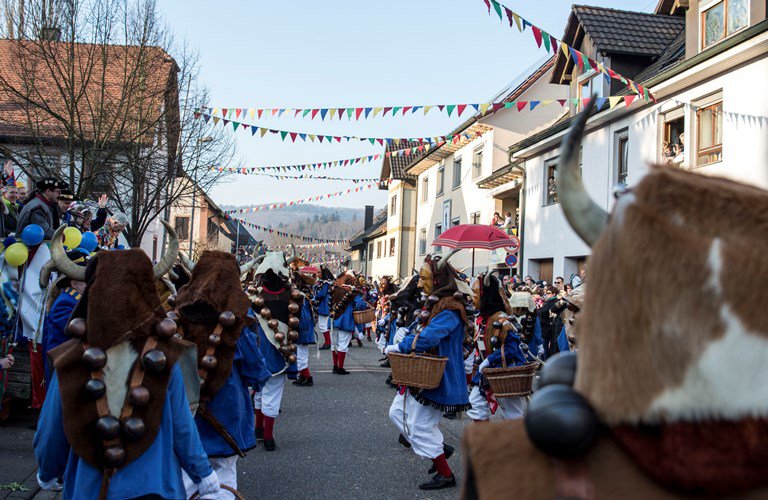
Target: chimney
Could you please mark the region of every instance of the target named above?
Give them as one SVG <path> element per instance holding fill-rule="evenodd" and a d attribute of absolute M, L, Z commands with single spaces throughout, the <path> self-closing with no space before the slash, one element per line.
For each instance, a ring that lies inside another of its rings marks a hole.
<path fill-rule="evenodd" d="M 44 41 L 59 42 L 62 34 L 61 29 L 57 27 L 42 27 L 40 34 L 40 39 Z"/>
<path fill-rule="evenodd" d="M 372 226 L 374 215 L 374 206 L 367 205 L 365 208 L 364 229 L 366 230 L 370 228 Z"/>

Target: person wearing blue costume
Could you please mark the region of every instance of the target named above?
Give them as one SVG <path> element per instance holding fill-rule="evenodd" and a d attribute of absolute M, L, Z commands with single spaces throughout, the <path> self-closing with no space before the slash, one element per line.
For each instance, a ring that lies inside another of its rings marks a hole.
<path fill-rule="evenodd" d="M 43 323 L 43 331 L 42 342 L 45 382 L 46 388 L 50 386 L 53 368 L 47 354 L 51 350 L 65 342 L 71 338 L 65 331 L 72 312 L 80 299 L 86 287 L 85 283 L 62 276 L 57 281 L 54 286 L 58 294 L 50 293 L 53 299 Z M 74 250 L 67 253 L 67 257 L 75 263 L 84 267 L 90 255 L 86 251 Z"/>
<path fill-rule="evenodd" d="M 323 265 L 321 265 L 321 280 L 315 285 L 314 300 L 317 310 L 317 316 L 316 331 L 318 335 L 322 335 L 325 343 L 318 349 L 323 350 L 327 350 L 331 349 L 331 341 L 329 325 L 329 319 L 331 295 L 330 292 L 333 284 L 334 278 L 333 274 Z"/>
<path fill-rule="evenodd" d="M 291 274 L 288 265 L 295 260 L 295 249 L 289 258 L 282 252 L 268 252 L 256 271 L 257 287 L 249 287 L 252 315 L 256 319 L 255 330 L 258 336 L 258 345 L 271 377 L 256 391 L 253 398 L 255 413 L 255 433 L 257 440 L 263 440 L 265 450 L 274 451 L 276 447 L 273 430 L 275 421 L 279 414 L 282 397 L 287 376 L 297 374 L 297 343 L 302 337 L 307 338 L 312 334 L 312 323 L 301 310 L 309 308 L 303 293 L 289 282 Z"/>
<path fill-rule="evenodd" d="M 332 291 L 332 298 L 330 316 L 332 323 L 331 338 L 333 365 L 333 374 L 348 375 L 349 371 L 345 370 L 344 364 L 349 345 L 356 329 L 353 312 L 367 309 L 369 306 L 361 296 L 361 290 L 357 289 L 358 281 L 354 271 L 350 270 L 342 274 L 335 282 Z"/>
<path fill-rule="evenodd" d="M 197 346 L 198 373 L 203 380 L 195 422 L 206 453 L 222 485 L 237 490 L 237 460 L 257 445 L 254 433 L 254 415 L 248 386 L 258 388 L 272 376 L 267 370 L 256 341 L 256 336 L 248 327 L 254 320 L 248 316 L 251 304 L 240 284 L 241 270 L 234 255 L 219 251 L 205 251 L 196 263 L 183 259 L 191 272 L 190 281 L 180 289 L 176 297 L 170 299 L 175 308 L 184 338 Z M 190 476 L 184 475 L 184 483 L 188 497 L 197 492 L 197 488 Z M 230 492 L 225 492 L 221 498 L 234 498 Z M 244 264 L 244 269 L 253 264 Z"/>
<path fill-rule="evenodd" d="M 429 459 L 434 463 L 429 473 L 435 473 L 431 480 L 419 485 L 419 489 L 430 490 L 455 487 L 456 480 L 447 461 L 453 449 L 445 445 L 439 424 L 444 412 L 462 412 L 470 408 L 464 371 L 464 352 L 468 323 L 466 298 L 473 293 L 467 283 L 460 279 L 456 270 L 447 263 L 455 249 L 444 258 L 428 256 L 420 272 L 418 285 L 428 296 L 425 307 L 420 316 L 421 323 L 414 334 L 409 334 L 399 343 L 386 347 L 386 354 L 434 351 L 439 355 L 448 359 L 439 385 L 433 389 L 418 390 L 413 388 L 401 387 L 389 410 L 390 418 L 418 456 Z"/>
<path fill-rule="evenodd" d="M 154 267 L 144 252 L 138 249 L 100 253 L 91 259 L 85 269 L 67 259 L 62 245 L 63 227 L 53 236 L 51 255 L 57 269 L 71 279 L 88 283 L 83 296 L 74 310 L 67 331 L 72 338 L 49 352 L 55 371 L 40 417 L 34 443 L 39 485 L 45 489 L 59 489 L 62 479 L 64 499 L 94 498 L 115 500 L 141 498 L 186 499 L 181 470 L 190 475 L 204 499 L 221 498 L 218 477 L 209 464 L 190 410 L 190 404 L 196 404 L 199 389 L 193 344 L 175 337 L 177 324 L 164 314 L 154 286 L 155 278 L 169 271 L 178 250 L 178 241 L 172 227 L 166 225 L 170 238 L 168 253 Z"/>
<path fill-rule="evenodd" d="M 311 305 L 307 298 L 300 300 L 299 326 L 297 330 L 299 334 L 297 345 L 297 367 L 299 371 L 299 378 L 292 384 L 301 387 L 309 387 L 315 385 L 309 369 L 309 345 L 316 345 L 315 336 L 315 327 Z"/>

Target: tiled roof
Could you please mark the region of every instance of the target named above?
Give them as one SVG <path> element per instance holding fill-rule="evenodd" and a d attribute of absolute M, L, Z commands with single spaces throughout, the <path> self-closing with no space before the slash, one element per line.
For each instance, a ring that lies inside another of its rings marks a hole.
<path fill-rule="evenodd" d="M 598 50 L 608 52 L 650 56 L 658 56 L 677 36 L 685 27 L 685 18 L 676 16 L 669 16 L 581 5 L 574 5 L 572 12 L 594 43 Z"/>
<path fill-rule="evenodd" d="M 661 54 L 655 62 L 646 68 L 639 74 L 635 78 L 636 81 L 641 83 L 653 77 L 667 69 L 685 60 L 685 44 L 686 40 L 685 31 L 683 29 Z"/>
<path fill-rule="evenodd" d="M 406 173 L 407 166 L 426 155 L 428 151 L 423 151 L 414 154 L 385 157 L 382 165 L 382 169 L 380 178 L 382 181 L 391 178 L 397 180 L 408 180 L 415 179 L 415 176 Z M 396 141 L 388 144 L 386 148 L 386 152 L 422 146 L 425 144 L 417 141 Z"/>
<path fill-rule="evenodd" d="M 76 109 L 75 127 L 81 131 L 77 136 L 96 139 L 131 140 L 137 131 L 150 133 L 149 127 L 156 127 L 169 100 L 175 100 L 176 63 L 163 49 L 156 47 L 80 44 L 0 39 L 0 137 L 6 140 L 28 140 L 33 129 L 35 138 L 56 140 L 67 136 L 66 127 L 54 115 L 69 116 L 69 109 Z M 74 52 L 75 89 L 76 99 L 70 98 L 62 88 L 58 74 L 67 70 L 70 49 Z M 45 109 L 30 105 L 30 101 L 36 104 L 44 103 Z M 16 94 L 33 96 L 28 100 Z M 135 71 L 136 67 L 142 67 L 144 71 Z"/>
<path fill-rule="evenodd" d="M 367 241 L 381 234 L 383 234 L 381 230 L 386 233 L 387 209 L 385 208 L 374 217 L 372 224 L 369 228 L 360 230 L 351 237 L 350 238 L 348 248 L 344 249 L 349 251 L 357 247 L 365 245 Z"/>

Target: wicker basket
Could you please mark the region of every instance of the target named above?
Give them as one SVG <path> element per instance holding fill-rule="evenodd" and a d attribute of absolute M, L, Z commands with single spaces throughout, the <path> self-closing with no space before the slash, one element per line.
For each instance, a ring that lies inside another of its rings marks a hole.
<path fill-rule="evenodd" d="M 375 312 L 371 307 L 367 309 L 353 312 L 354 322 L 359 325 L 364 324 L 375 322 L 376 319 Z"/>
<path fill-rule="evenodd" d="M 532 383 L 536 369 L 538 368 L 538 363 L 530 363 L 525 365 L 499 368 L 485 368 L 482 373 L 488 381 L 495 396 L 499 397 L 526 396 L 532 393 Z"/>
<path fill-rule="evenodd" d="M 222 490 L 225 490 L 229 492 L 238 500 L 245 500 L 245 498 L 241 493 L 234 489 L 226 485 L 220 485 L 220 486 Z M 195 500 L 199 499 L 199 493 L 195 492 L 190 498 L 190 500 Z"/>
<path fill-rule="evenodd" d="M 410 354 L 394 353 L 388 355 L 392 373 L 392 382 L 397 385 L 405 386 L 423 389 L 432 389 L 437 388 L 440 384 L 448 359 L 447 357 L 439 356 L 423 353 L 419 353 L 411 352 Z M 420 333 L 416 333 L 412 345 L 412 351 L 414 350 Z"/>

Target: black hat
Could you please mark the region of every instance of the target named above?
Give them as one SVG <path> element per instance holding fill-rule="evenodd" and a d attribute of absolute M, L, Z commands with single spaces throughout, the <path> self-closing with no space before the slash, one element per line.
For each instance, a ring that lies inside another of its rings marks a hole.
<path fill-rule="evenodd" d="M 74 201 L 74 196 L 71 190 L 70 191 L 67 187 L 63 187 L 61 191 L 59 198 L 61 200 L 70 201 Z"/>
<path fill-rule="evenodd" d="M 67 189 L 68 187 L 67 183 L 53 177 L 46 177 L 39 180 L 35 183 L 36 188 L 40 191 L 44 191 L 48 189 Z"/>

